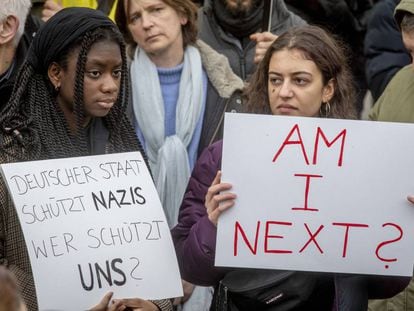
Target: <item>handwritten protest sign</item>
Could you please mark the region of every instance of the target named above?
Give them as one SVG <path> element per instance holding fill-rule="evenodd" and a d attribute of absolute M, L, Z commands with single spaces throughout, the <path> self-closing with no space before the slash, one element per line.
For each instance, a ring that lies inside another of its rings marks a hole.
<path fill-rule="evenodd" d="M 114 298 L 133 297 L 153 299 L 182 296 L 180 277 L 176 258 L 169 230 L 157 193 L 140 152 L 118 154 L 6 164 L 1 165 L 3 175 L 13 199 L 24 234 L 32 267 L 40 310 L 85 310 L 99 302 L 103 295 L 110 290 L 114 292 Z"/>
<path fill-rule="evenodd" d="M 223 174 L 222 180 L 233 184 L 232 192 L 237 194 L 236 204 L 219 218 L 215 265 L 223 266 L 354 273 L 411 276 L 414 262 L 414 206 L 405 200 L 408 194 L 414 194 L 414 164 L 413 124 L 391 123 L 241 114 L 226 114 L 222 166 Z"/>

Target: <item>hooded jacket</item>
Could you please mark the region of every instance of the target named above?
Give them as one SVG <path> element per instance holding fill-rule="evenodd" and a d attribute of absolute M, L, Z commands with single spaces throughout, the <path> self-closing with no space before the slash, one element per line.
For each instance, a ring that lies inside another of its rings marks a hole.
<path fill-rule="evenodd" d="M 384 0 L 376 4 L 368 21 L 366 35 L 364 41 L 364 54 L 366 58 L 366 77 L 369 88 L 373 96 L 374 100 L 378 99 L 391 79 L 401 68 L 410 63 L 410 56 L 403 44 L 401 34 L 393 17 L 393 13 L 399 1 L 400 0 Z"/>
<path fill-rule="evenodd" d="M 372 120 L 398 122 L 414 122 L 414 110 L 413 106 L 414 88 L 414 70 L 412 65 L 408 65 L 397 72 L 385 89 L 381 96 L 375 104 L 370 113 L 369 118 Z M 414 282 L 412 279 L 407 287 L 397 295 L 391 298 L 383 300 L 376 300 L 370 301 L 368 311 L 391 311 L 395 310 L 402 311 L 411 311 L 414 307 Z M 394 14 L 398 27 L 402 19 L 404 11 L 414 14 L 414 0 L 402 0 L 395 9 Z"/>
<path fill-rule="evenodd" d="M 238 76 L 245 80 L 253 73 L 255 66 L 253 61 L 255 53 L 255 44 L 252 40 L 244 47 L 242 47 L 239 40 L 230 34 L 225 32 L 216 19 L 213 12 L 212 2 L 216 0 L 206 0 L 203 7 L 200 8 L 198 14 L 199 38 L 201 39 L 217 51 L 227 57 L 230 63 L 231 68 Z M 274 0 L 274 4 L 272 12 L 272 22 L 271 31 L 273 34 L 280 35 L 292 26 L 299 26 L 307 23 L 298 16 L 288 10 L 285 4 L 282 0 Z M 259 28 L 257 32 L 261 31 Z"/>
<path fill-rule="evenodd" d="M 412 100 L 414 96 L 414 71 L 411 64 L 404 67 L 398 71 L 386 87 L 380 98 L 376 102 L 370 112 L 369 117 L 372 120 L 380 121 L 403 122 L 414 122 L 414 109 L 412 104 Z M 405 11 L 414 14 L 414 0 L 402 0 L 395 9 L 394 16 L 399 27 Z"/>
<path fill-rule="evenodd" d="M 395 9 L 394 16 L 398 26 L 399 26 L 403 17 L 404 13 L 404 12 L 408 12 L 414 14 L 414 0 L 402 0 L 397 6 Z"/>

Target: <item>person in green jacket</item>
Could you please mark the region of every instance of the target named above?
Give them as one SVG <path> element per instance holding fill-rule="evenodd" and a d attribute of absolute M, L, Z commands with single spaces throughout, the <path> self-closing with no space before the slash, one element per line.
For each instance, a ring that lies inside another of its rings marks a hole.
<path fill-rule="evenodd" d="M 400 122 L 414 122 L 414 108 L 413 104 L 414 92 L 414 70 L 413 63 L 401 68 L 389 83 L 381 96 L 376 102 L 370 112 L 369 116 L 370 120 Z M 414 53 L 414 0 L 402 0 L 395 10 L 394 16 L 397 23 L 401 30 L 404 44 L 413 59 Z"/>
<path fill-rule="evenodd" d="M 369 116 L 371 120 L 381 121 L 402 122 L 414 122 L 414 68 L 412 63 L 400 69 L 389 83 L 384 91 L 371 110 Z M 414 53 L 414 0 L 402 0 L 396 8 L 394 14 L 395 19 L 401 31 L 404 44 L 413 59 Z M 392 298 L 381 300 L 373 300 L 369 302 L 368 311 L 414 311 L 414 280 L 411 281 L 405 290 Z"/>

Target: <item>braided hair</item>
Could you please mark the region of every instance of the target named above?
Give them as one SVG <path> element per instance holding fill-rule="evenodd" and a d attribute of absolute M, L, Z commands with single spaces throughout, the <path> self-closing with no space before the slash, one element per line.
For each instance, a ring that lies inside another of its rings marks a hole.
<path fill-rule="evenodd" d="M 121 34 L 115 25 L 102 12 L 85 8 L 68 8 L 57 13 L 44 25 L 34 39 L 26 60 L 19 71 L 11 98 L 0 116 L 2 136 L 0 140 L 0 148 L 11 158 L 17 161 L 82 156 L 89 154 L 87 131 L 82 125 L 85 117 L 83 98 L 83 90 L 85 67 L 89 50 L 94 43 L 109 40 L 120 45 L 122 65 L 120 89 L 116 103 L 102 120 L 109 133 L 109 137 L 106 152 L 122 152 L 139 150 L 146 157 L 129 120 L 126 115 L 126 108 L 129 97 L 128 91 L 129 83 L 125 45 Z M 76 125 L 76 132 L 71 132 L 63 112 L 56 102 L 56 92 L 47 75 L 47 68 L 53 62 L 60 64 L 64 69 L 67 65 L 69 55 L 76 49 L 79 51 L 76 68 L 73 103 Z"/>

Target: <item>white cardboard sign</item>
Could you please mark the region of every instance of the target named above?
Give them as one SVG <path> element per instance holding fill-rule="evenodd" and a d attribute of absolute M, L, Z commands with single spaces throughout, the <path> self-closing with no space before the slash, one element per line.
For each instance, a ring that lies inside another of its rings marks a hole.
<path fill-rule="evenodd" d="M 237 197 L 235 206 L 219 218 L 215 265 L 220 266 L 262 268 L 296 270 L 408 276 L 412 275 L 414 259 L 414 206 L 406 200 L 407 195 L 414 194 L 414 124 L 376 122 L 243 114 L 226 114 L 225 119 L 222 167 L 222 181 L 232 183 Z"/>
<path fill-rule="evenodd" d="M 13 199 L 24 234 L 31 262 L 40 310 L 85 310 L 98 303 L 105 293 L 110 290 L 114 292 L 114 298 L 138 297 L 148 299 L 156 299 L 182 296 L 182 291 L 179 270 L 169 229 L 155 188 L 148 170 L 139 151 L 138 152 L 6 164 L 1 165 L 3 175 Z"/>

